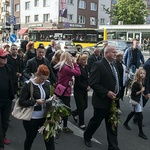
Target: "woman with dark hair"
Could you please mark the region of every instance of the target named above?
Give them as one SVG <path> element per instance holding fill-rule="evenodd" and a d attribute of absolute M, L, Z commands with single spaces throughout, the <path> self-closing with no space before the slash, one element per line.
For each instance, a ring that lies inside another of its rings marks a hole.
<path fill-rule="evenodd" d="M 26 58 L 26 62 L 30 59 L 36 56 L 36 49 L 34 47 L 34 42 L 31 41 L 30 40 L 26 46 L 26 54 L 25 52 Z"/>
<path fill-rule="evenodd" d="M 30 121 L 27 121 L 23 120 L 23 125 L 26 132 L 26 138 L 24 144 L 24 150 L 31 150 L 31 147 L 34 140 L 37 134 L 39 127 L 43 126 L 43 125 L 45 121 L 46 101 L 47 98 L 48 100 L 50 93 L 50 82 L 47 80 L 50 74 L 50 72 L 47 66 L 43 65 L 40 65 L 38 68 L 36 73 L 35 74 L 35 78 L 31 78 L 28 82 L 27 80 L 24 85 L 20 94 L 19 102 L 20 106 L 25 107 L 27 107 L 34 106 L 34 110 Z M 49 141 L 46 141 L 44 140 L 46 148 L 46 150 L 55 150 L 54 141 L 54 137 L 51 137 Z M 35 99 L 30 100 L 30 84 L 33 84 L 33 98 Z"/>

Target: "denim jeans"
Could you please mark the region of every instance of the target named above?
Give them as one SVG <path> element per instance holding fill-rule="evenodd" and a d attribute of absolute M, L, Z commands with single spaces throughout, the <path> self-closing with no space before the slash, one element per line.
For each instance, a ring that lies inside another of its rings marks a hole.
<path fill-rule="evenodd" d="M 135 73 L 136 71 L 136 66 L 135 65 L 131 65 L 130 68 L 130 72 Z"/>
<path fill-rule="evenodd" d="M 12 100 L 0 100 L 0 148 L 2 147 L 3 149 L 4 145 L 4 140 L 6 133 L 6 132 L 8 128 L 9 123 L 10 111 L 11 113 Z"/>

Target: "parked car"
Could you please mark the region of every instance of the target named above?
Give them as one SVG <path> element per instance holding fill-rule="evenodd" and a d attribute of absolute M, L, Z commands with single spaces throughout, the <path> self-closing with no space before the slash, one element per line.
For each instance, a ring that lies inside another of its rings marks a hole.
<path fill-rule="evenodd" d="M 77 53 L 77 49 L 73 41 L 65 40 L 59 40 L 55 42 L 57 43 L 55 44 L 59 44 L 61 46 L 61 50 L 66 51 L 73 55 L 74 57 Z"/>
<path fill-rule="evenodd" d="M 116 47 L 117 50 L 125 51 L 127 47 L 126 41 L 121 40 L 117 40 L 109 39 L 111 40 L 106 40 L 108 41 L 108 45 L 112 45 Z M 91 47 L 86 47 L 81 50 L 83 51 L 81 52 L 86 53 L 90 55 L 94 52 L 93 51 L 96 47 L 102 49 L 102 42 L 104 41 L 101 41 L 99 42 L 95 45 Z"/>
<path fill-rule="evenodd" d="M 13 44 L 17 45 L 18 48 L 20 48 L 21 42 L 24 40 L 22 39 L 17 39 L 16 42 L 13 43 L 9 42 L 8 44 L 11 46 Z"/>

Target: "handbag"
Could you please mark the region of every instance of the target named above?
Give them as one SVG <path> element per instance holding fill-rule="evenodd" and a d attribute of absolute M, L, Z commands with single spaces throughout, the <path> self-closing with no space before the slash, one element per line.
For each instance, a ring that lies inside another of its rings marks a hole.
<path fill-rule="evenodd" d="M 64 93 L 66 89 L 66 87 L 61 84 L 58 84 L 55 89 L 54 93 L 58 96 L 62 96 Z"/>
<path fill-rule="evenodd" d="M 135 106 L 139 103 L 134 100 L 130 98 L 130 99 L 129 103 L 133 105 L 134 106 Z"/>
<path fill-rule="evenodd" d="M 13 117 L 15 117 L 17 119 L 23 120 L 27 120 L 27 121 L 31 120 L 32 115 L 34 108 L 34 106 L 27 107 L 23 107 L 19 105 L 19 98 L 18 98 L 15 103 L 12 113 L 11 113 Z M 31 81 L 30 83 L 30 99 L 29 100 L 33 99 L 33 85 Z"/>

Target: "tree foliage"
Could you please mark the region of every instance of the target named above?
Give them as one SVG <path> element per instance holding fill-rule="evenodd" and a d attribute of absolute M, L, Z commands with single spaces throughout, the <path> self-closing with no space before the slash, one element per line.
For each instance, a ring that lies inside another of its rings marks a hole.
<path fill-rule="evenodd" d="M 112 24 L 118 24 L 118 21 L 123 21 L 123 24 L 144 24 L 145 22 L 145 17 L 146 17 L 148 13 L 146 5 L 144 2 L 144 0 L 118 0 L 118 3 L 116 5 L 112 6 L 111 11 L 110 8 L 106 8 L 105 10 L 107 14 L 110 14 L 110 19 L 111 17 Z"/>

